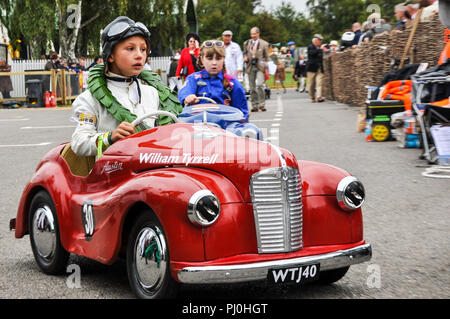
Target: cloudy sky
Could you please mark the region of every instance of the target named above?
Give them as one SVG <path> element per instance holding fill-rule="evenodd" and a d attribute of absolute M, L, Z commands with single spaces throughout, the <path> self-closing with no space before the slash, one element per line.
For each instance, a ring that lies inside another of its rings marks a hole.
<path fill-rule="evenodd" d="M 306 10 L 306 4 L 307 0 L 285 0 L 286 2 L 290 2 L 296 10 L 296 11 L 303 12 Z M 270 9 L 271 7 L 275 8 L 281 4 L 281 0 L 262 0 L 262 5 L 266 7 L 266 9 Z"/>

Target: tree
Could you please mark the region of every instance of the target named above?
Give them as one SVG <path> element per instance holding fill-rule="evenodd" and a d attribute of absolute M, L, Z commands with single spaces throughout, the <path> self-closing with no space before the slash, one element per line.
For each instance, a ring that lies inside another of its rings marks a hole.
<path fill-rule="evenodd" d="M 312 23 L 305 17 L 303 13 L 297 12 L 290 2 L 286 2 L 283 0 L 280 6 L 277 7 L 274 13 L 274 16 L 286 30 L 288 34 L 287 37 L 287 41 L 294 41 L 297 45 L 302 46 L 307 46 L 314 33 Z"/>
<path fill-rule="evenodd" d="M 310 13 L 310 17 L 314 22 L 315 33 L 321 33 L 324 37 L 326 41 L 340 38 L 345 30 L 351 29 L 353 22 L 364 21 L 367 15 L 365 10 L 366 8 L 365 0 L 342 0 L 338 1 L 334 0 L 308 0 L 307 3 Z"/>
<path fill-rule="evenodd" d="M 58 25 L 59 37 L 61 49 L 61 55 L 68 58 L 72 60 L 76 59 L 75 49 L 81 24 L 81 18 L 82 0 L 55 0 L 56 9 L 58 20 Z"/>
<path fill-rule="evenodd" d="M 199 34 L 202 40 L 220 38 L 224 30 L 231 30 L 233 33 L 233 42 L 242 43 L 249 38 L 249 34 L 251 27 L 255 25 L 256 21 L 253 16 L 255 9 L 260 5 L 261 1 L 259 0 L 228 0 L 224 1 L 208 0 L 199 0 L 197 7 L 197 14 L 199 21 Z"/>

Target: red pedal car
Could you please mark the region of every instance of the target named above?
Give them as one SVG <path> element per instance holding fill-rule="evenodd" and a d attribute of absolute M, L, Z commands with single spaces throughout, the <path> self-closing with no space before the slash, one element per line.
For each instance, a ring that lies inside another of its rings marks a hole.
<path fill-rule="evenodd" d="M 65 272 L 69 254 L 78 254 L 106 264 L 112 264 L 120 257 L 126 257 L 130 287 L 139 298 L 162 298 L 174 296 L 178 283 L 231 283 L 267 279 L 276 284 L 291 282 L 300 283 L 315 280 L 332 283 L 343 277 L 350 266 L 371 259 L 371 246 L 364 241 L 361 206 L 364 200 L 364 188 L 358 180 L 342 169 L 316 162 L 298 161 L 291 152 L 262 141 L 239 137 L 218 127 L 202 124 L 176 123 L 140 132 L 119 141 L 107 149 L 99 159 L 79 158 L 71 151 L 70 144 L 63 144 L 53 149 L 42 159 L 22 195 L 16 218 L 11 220 L 10 228 L 15 230 L 16 239 L 29 234 L 35 259 L 42 271 L 48 274 Z"/>

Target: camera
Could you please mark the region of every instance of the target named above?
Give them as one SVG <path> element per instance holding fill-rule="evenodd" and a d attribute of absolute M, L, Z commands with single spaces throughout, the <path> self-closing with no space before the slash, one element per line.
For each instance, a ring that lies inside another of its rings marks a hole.
<path fill-rule="evenodd" d="M 255 66 L 258 64 L 258 58 L 252 58 L 251 60 L 251 64 Z"/>

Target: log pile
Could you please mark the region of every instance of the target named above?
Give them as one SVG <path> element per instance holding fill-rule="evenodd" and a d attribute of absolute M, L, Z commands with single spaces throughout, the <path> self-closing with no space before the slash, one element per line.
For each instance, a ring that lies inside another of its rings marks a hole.
<path fill-rule="evenodd" d="M 384 75 L 389 72 L 391 59 L 387 56 L 387 52 L 399 58 L 402 57 L 412 29 L 412 22 L 404 32 L 381 33 L 375 36 L 370 43 L 366 43 L 354 49 L 348 49 L 342 52 L 332 53 L 324 58 L 324 66 L 325 72 L 323 82 L 323 95 L 328 99 L 355 106 L 364 106 L 367 95 L 366 85 L 375 86 L 379 85 Z M 437 15 L 430 21 L 419 23 L 415 33 L 411 47 L 407 55 L 410 57 L 410 63 L 429 63 L 429 67 L 435 66 L 445 45 L 443 38 L 445 28 L 441 23 Z M 388 52 L 381 47 L 386 47 Z"/>

